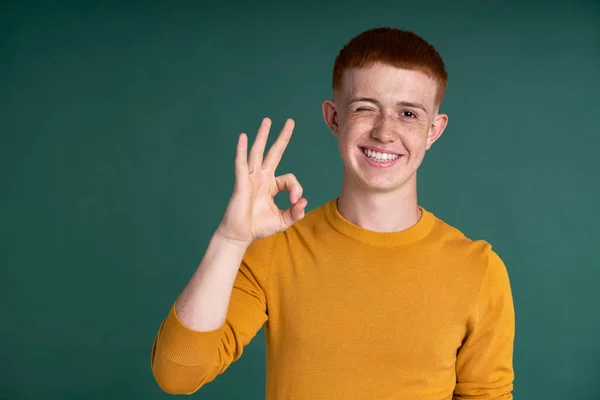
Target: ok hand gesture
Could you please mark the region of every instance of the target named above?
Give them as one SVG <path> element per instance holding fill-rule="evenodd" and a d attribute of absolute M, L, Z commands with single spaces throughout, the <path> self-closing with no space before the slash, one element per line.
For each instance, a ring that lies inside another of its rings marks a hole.
<path fill-rule="evenodd" d="M 302 195 L 303 190 L 296 177 L 292 173 L 275 177 L 275 171 L 290 140 L 294 126 L 294 120 L 288 119 L 276 140 L 264 158 L 263 157 L 272 120 L 266 118 L 262 121 L 248 158 L 248 136 L 243 133 L 239 135 L 235 163 L 235 187 L 224 216 L 217 233 L 226 238 L 244 245 L 249 245 L 252 241 L 269 236 L 286 229 L 294 223 L 303 218 L 307 201 Z M 276 194 L 283 190 L 290 191 L 289 199 L 292 205 L 287 210 L 280 210 L 273 200 Z"/>

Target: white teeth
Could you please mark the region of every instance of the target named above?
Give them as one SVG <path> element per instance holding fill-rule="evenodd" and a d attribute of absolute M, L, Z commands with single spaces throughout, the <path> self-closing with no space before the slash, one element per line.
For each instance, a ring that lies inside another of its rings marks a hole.
<path fill-rule="evenodd" d="M 398 154 L 384 153 L 373 151 L 372 150 L 363 148 L 362 150 L 364 154 L 368 156 L 370 158 L 376 161 L 382 162 L 391 161 L 395 160 L 399 156 Z"/>

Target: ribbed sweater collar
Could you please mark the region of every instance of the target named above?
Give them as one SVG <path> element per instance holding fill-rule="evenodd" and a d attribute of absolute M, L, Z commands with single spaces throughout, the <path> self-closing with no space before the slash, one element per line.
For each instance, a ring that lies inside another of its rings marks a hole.
<path fill-rule="evenodd" d="M 420 206 L 421 216 L 418 222 L 414 225 L 404 230 L 396 232 L 377 232 L 366 229 L 352 223 L 344 218 L 339 212 L 337 205 L 338 198 L 326 202 L 325 207 L 325 212 L 327 220 L 335 230 L 352 239 L 369 245 L 381 247 L 392 247 L 406 245 L 413 243 L 424 238 L 431 230 L 435 222 L 435 216 Z"/>

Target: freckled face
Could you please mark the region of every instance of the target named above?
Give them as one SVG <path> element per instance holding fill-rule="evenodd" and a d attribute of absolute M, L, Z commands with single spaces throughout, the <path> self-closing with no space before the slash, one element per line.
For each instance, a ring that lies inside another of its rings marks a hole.
<path fill-rule="evenodd" d="M 388 192 L 401 189 L 409 183 L 416 183 L 416 172 L 422 161 L 426 152 L 446 127 L 447 115 L 437 114 L 436 98 L 438 83 L 420 71 L 402 69 L 379 63 L 368 67 L 347 70 L 344 74 L 341 87 L 336 91 L 334 101 L 322 104 L 325 118 L 338 140 L 338 146 L 344 165 L 346 183 L 353 185 L 358 185 L 371 190 Z"/>

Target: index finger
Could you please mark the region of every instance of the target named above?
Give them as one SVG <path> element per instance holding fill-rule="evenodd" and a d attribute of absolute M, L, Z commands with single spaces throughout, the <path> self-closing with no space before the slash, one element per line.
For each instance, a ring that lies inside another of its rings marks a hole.
<path fill-rule="evenodd" d="M 294 120 L 290 118 L 291 119 L 287 119 L 278 137 L 271 147 L 263 162 L 263 169 L 271 169 L 275 170 L 278 165 L 289 142 L 292 134 L 295 124 Z"/>

